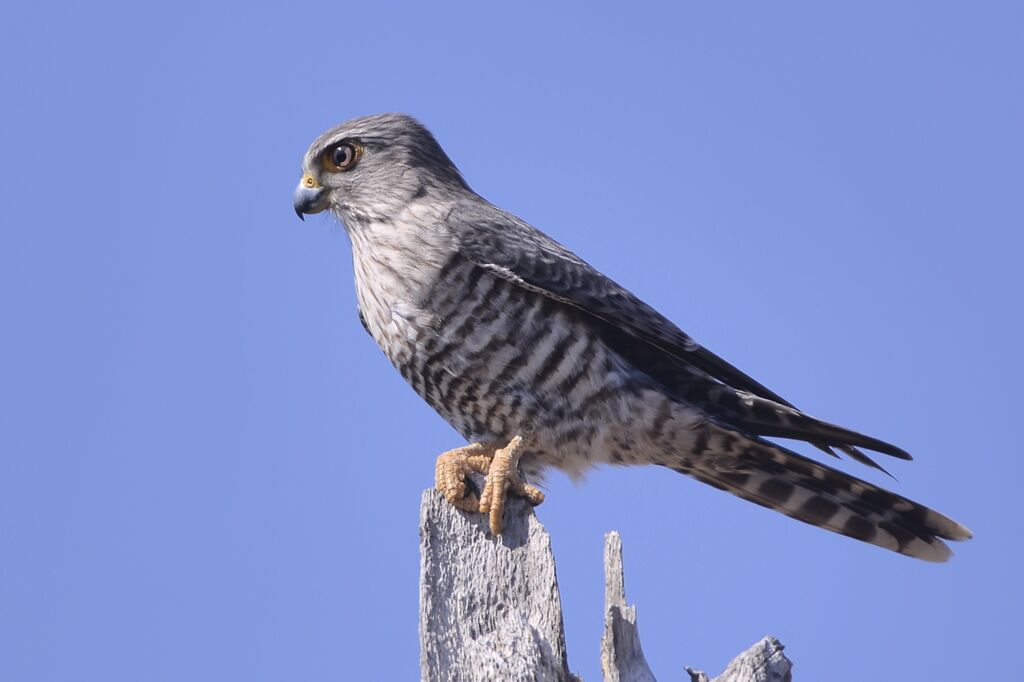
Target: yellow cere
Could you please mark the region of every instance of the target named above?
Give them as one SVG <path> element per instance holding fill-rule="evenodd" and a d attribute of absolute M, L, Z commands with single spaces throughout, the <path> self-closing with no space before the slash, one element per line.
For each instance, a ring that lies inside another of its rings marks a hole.
<path fill-rule="evenodd" d="M 301 183 L 304 187 L 311 188 L 317 188 L 320 186 L 316 179 L 309 173 L 307 173 L 302 176 Z"/>

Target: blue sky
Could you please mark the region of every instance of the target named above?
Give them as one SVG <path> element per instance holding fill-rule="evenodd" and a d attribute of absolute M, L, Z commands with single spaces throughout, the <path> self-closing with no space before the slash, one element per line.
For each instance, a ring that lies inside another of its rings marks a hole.
<path fill-rule="evenodd" d="M 1024 155 L 1023 12 L 1017 3 L 863 3 L 841 8 L 806 3 L 676 3 L 614 12 L 586 4 L 552 7 L 361 3 L 6 6 L 0 28 L 4 200 L 0 252 L 0 678 L 10 680 L 225 680 L 414 679 L 417 674 L 417 512 L 436 454 L 461 442 L 403 383 L 357 322 L 348 244 L 342 230 L 325 218 L 297 222 L 290 204 L 302 154 L 322 129 L 353 116 L 388 110 L 411 112 L 430 126 L 477 191 L 547 231 L 664 312 L 704 344 L 817 416 L 878 435 L 911 450 L 917 461 L 892 464 L 897 489 L 970 525 L 978 536 L 942 567 L 913 561 L 793 522 L 664 470 L 597 470 L 581 487 L 554 475 L 539 515 L 554 537 L 571 665 L 588 680 L 599 679 L 603 533 L 623 533 L 629 600 L 637 604 L 647 658 L 661 679 L 683 679 L 683 665 L 719 671 L 729 658 L 768 632 L 781 637 L 803 680 L 861 680 L 865 669 L 908 680 L 994 677 L 1019 642 L 1022 549 L 1020 413 Z M 846 470 L 885 482 L 851 463 Z"/>

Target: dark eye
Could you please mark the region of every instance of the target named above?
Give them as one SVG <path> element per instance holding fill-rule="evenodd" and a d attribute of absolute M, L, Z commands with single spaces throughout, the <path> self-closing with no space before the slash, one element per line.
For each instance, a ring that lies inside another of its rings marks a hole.
<path fill-rule="evenodd" d="M 336 172 L 349 170 L 357 163 L 361 155 L 361 147 L 353 143 L 346 142 L 334 146 L 328 149 L 323 156 L 323 164 L 327 170 Z"/>

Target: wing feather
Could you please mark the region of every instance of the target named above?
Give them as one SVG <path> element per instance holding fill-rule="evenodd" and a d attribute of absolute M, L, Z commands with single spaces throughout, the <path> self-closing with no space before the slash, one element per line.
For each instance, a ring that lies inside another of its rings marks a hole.
<path fill-rule="evenodd" d="M 523 288 L 583 312 L 612 347 L 673 394 L 696 405 L 720 422 L 756 435 L 804 440 L 836 457 L 833 447 L 865 464 L 885 471 L 854 445 L 903 459 L 911 459 L 909 454 L 892 444 L 808 416 L 776 393 L 699 344 L 660 313 L 551 238 L 511 214 L 482 201 L 460 204 L 445 220 L 453 229 L 460 253 L 475 265 Z"/>

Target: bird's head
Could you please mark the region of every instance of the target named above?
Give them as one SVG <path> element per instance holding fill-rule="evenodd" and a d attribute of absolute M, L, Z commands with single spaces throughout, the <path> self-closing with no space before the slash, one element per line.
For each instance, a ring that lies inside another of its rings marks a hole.
<path fill-rule="evenodd" d="M 441 198 L 469 190 L 460 173 L 429 131 L 413 118 L 402 114 L 378 114 L 354 119 L 326 131 L 310 147 L 303 160 L 302 176 L 294 194 L 294 208 L 299 217 L 330 210 L 347 224 L 370 220 L 389 220 L 411 201 L 426 197 Z"/>

